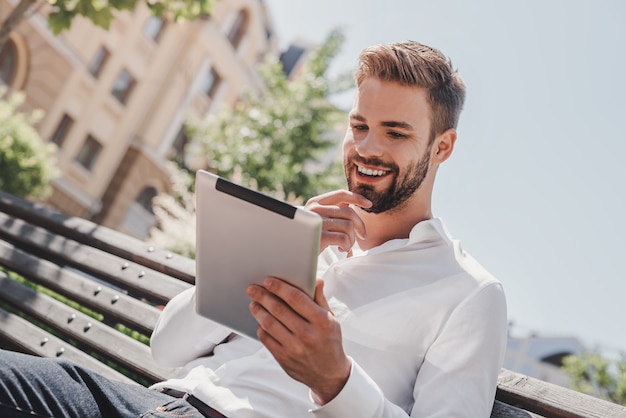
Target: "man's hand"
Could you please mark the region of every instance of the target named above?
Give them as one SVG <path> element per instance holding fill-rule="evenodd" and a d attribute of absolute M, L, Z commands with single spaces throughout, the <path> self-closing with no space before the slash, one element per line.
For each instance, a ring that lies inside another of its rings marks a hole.
<path fill-rule="evenodd" d="M 317 280 L 314 301 L 300 290 L 279 279 L 268 277 L 263 281 L 263 286 L 253 285 L 249 286 L 247 291 L 252 300 L 249 309 L 259 324 L 257 332 L 259 339 L 271 353 L 288 375 L 308 386 L 312 391 L 316 402 L 322 405 L 333 399 L 341 390 L 347 381 L 351 371 L 351 362 L 343 350 L 340 324 L 332 313 L 323 294 L 323 281 Z"/>
<path fill-rule="evenodd" d="M 337 190 L 312 198 L 306 203 L 305 208 L 320 215 L 323 219 L 321 240 L 320 245 L 320 252 L 330 245 L 337 245 L 341 251 L 348 252 L 352 247 L 357 237 L 364 239 L 366 234 L 365 226 L 362 220 L 350 205 L 366 208 L 368 208 L 373 204 L 368 199 L 361 195 L 345 190 Z"/>

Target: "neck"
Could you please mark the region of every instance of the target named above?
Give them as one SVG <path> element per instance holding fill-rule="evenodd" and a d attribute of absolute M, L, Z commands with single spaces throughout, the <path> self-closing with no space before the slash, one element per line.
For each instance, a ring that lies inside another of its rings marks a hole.
<path fill-rule="evenodd" d="M 435 172 L 436 169 L 430 169 L 427 177 L 418 189 L 409 199 L 399 206 L 389 211 L 377 214 L 367 212 L 360 208 L 355 208 L 359 216 L 364 221 L 366 232 L 366 240 L 357 239 L 360 249 L 366 250 L 380 245 L 392 239 L 403 239 L 408 238 L 410 233 L 414 226 L 423 221 L 433 218 L 431 206 Z"/>
<path fill-rule="evenodd" d="M 415 207 L 415 205 L 400 210 L 377 214 L 368 213 L 359 208 L 356 209 L 359 215 L 365 224 L 367 236 L 365 240 L 358 239 L 360 249 L 366 250 L 380 245 L 390 240 L 408 238 L 411 231 L 416 224 L 425 220 L 432 219 L 433 215 L 429 204 L 422 207 Z"/>

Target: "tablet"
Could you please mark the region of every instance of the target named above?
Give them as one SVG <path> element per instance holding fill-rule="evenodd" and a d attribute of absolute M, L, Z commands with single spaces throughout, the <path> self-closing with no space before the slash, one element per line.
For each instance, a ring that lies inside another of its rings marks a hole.
<path fill-rule="evenodd" d="M 259 284 L 268 276 L 275 276 L 297 286 L 313 298 L 322 221 L 319 215 L 241 186 L 206 171 L 200 169 L 196 174 L 196 310 L 199 314 L 230 328 L 245 336 L 257 339 L 256 331 L 258 324 L 248 309 L 251 300 L 246 293 L 247 286 L 253 283 Z"/>

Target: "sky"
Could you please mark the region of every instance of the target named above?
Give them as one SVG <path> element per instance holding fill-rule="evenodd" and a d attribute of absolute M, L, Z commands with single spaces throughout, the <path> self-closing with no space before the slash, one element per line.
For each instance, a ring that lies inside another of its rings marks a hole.
<path fill-rule="evenodd" d="M 342 28 L 347 39 L 331 67 L 333 75 L 353 70 L 360 50 L 373 44 L 413 40 L 435 47 L 451 58 L 467 85 L 467 98 L 458 128 L 458 137 L 452 157 L 439 168 L 432 207 L 435 215 L 443 218 L 449 230 L 476 259 L 503 283 L 507 297 L 512 335 L 525 336 L 532 333 L 547 337 L 578 337 L 588 348 L 609 353 L 626 352 L 626 331 L 621 321 L 626 317 L 626 186 L 626 135 L 622 126 L 626 118 L 626 2 L 619 0 L 538 0 L 516 1 L 488 0 L 383 0 L 319 0 L 315 1 L 265 0 L 282 46 L 301 39 L 320 44 L 333 28 Z M 341 98 L 338 103 L 349 107 L 350 99 Z"/>

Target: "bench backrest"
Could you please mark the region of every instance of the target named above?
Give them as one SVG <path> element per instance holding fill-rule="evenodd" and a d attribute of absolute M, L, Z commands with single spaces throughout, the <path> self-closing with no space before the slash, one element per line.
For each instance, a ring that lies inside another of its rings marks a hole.
<path fill-rule="evenodd" d="M 28 285 L 10 278 L 4 273 L 0 273 L 0 338 L 4 346 L 40 356 L 68 358 L 111 377 L 148 384 L 173 375 L 175 371 L 162 368 L 153 362 L 146 342 L 156 323 L 162 306 L 173 296 L 192 285 L 194 278 L 194 264 L 192 260 L 158 249 L 120 233 L 79 218 L 68 217 L 45 208 L 0 192 L 0 266 L 25 278 Z"/>
<path fill-rule="evenodd" d="M 153 361 L 147 343 L 163 306 L 174 296 L 194 284 L 195 270 L 194 261 L 149 245 L 141 241 L 83 219 L 63 215 L 43 206 L 20 199 L 0 191 L 0 266 L 10 273 L 0 271 L 0 346 L 45 357 L 60 357 L 68 359 L 115 379 L 147 385 L 175 375 L 176 370 L 161 367 Z M 506 370 L 501 371 L 492 418 L 513 417 L 626 417 L 626 408 Z"/>

